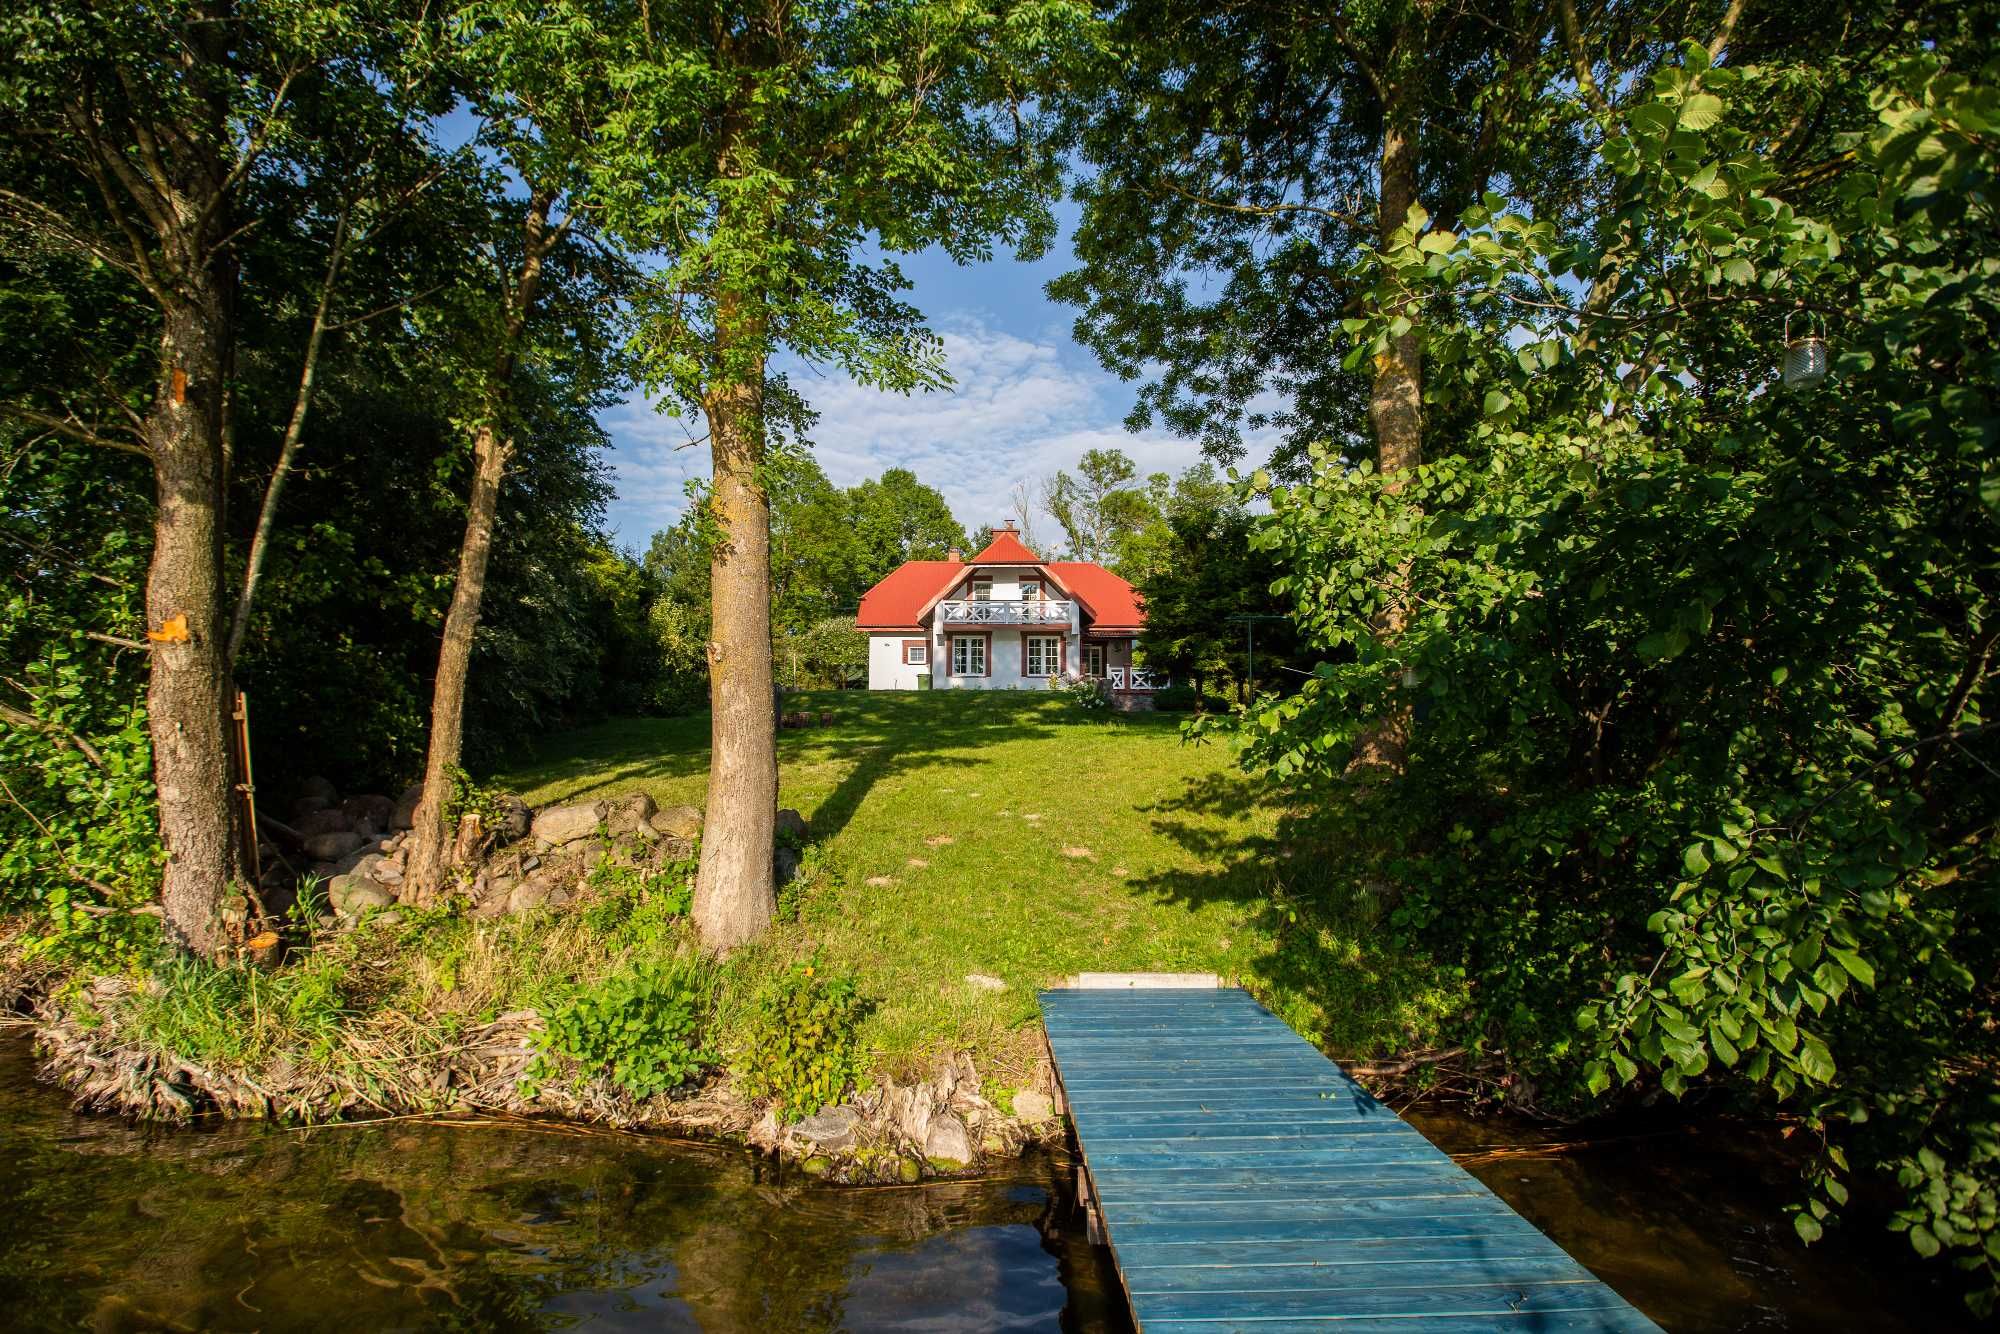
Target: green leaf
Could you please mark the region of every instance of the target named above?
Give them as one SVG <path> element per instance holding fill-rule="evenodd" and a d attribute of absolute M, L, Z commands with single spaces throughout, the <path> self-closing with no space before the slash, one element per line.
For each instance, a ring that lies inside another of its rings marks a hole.
<path fill-rule="evenodd" d="M 1483 408 L 1485 416 L 1496 416 L 1506 411 L 1512 402 L 1511 396 L 1504 390 L 1496 388 L 1488 391 L 1484 398 Z"/>
<path fill-rule="evenodd" d="M 1854 951 L 1828 946 L 1826 951 L 1854 979 L 1866 986 L 1873 986 L 1875 981 L 1875 969 L 1867 960 Z"/>
<path fill-rule="evenodd" d="M 1684 852 L 1683 863 L 1688 872 L 1697 877 L 1703 875 L 1710 869 L 1711 863 L 1708 856 L 1705 842 L 1697 842 L 1688 846 Z"/>
<path fill-rule="evenodd" d="M 1795 1229 L 1802 1241 L 1809 1245 L 1820 1240 L 1823 1235 L 1822 1225 L 1808 1213 L 1802 1210 L 1793 1216 Z"/>
<path fill-rule="evenodd" d="M 1800 1068 L 1808 1077 L 1821 1084 L 1830 1083 L 1834 1077 L 1835 1067 L 1830 1052 L 1821 1040 L 1810 1034 L 1802 1034 L 1798 1055 Z"/>
<path fill-rule="evenodd" d="M 1681 128 L 1697 131 L 1709 129 L 1721 119 L 1725 109 L 1722 99 L 1712 94 L 1698 92 L 1684 99 L 1681 105 L 1678 123 Z"/>

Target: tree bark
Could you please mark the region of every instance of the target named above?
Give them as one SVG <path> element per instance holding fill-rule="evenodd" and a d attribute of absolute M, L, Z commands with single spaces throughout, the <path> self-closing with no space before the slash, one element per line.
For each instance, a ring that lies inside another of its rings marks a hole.
<path fill-rule="evenodd" d="M 724 366 L 753 363 L 710 394 L 704 406 L 710 429 L 713 470 L 711 505 L 721 533 L 712 558 L 712 627 L 708 653 L 711 680 L 712 744 L 707 811 L 692 915 L 704 948 L 723 954 L 764 934 L 775 914 L 774 855 L 778 780 L 771 630 L 770 502 L 757 473 L 763 454 L 762 358 L 744 358 L 740 350 L 761 342 L 761 329 L 741 317 L 734 299 L 719 301 L 716 358 Z"/>
<path fill-rule="evenodd" d="M 435 901 L 445 882 L 452 843 L 445 830 L 445 807 L 462 754 L 464 701 L 475 634 L 481 612 L 499 496 L 512 444 L 500 439 L 491 422 L 478 429 L 474 444 L 475 465 L 456 584 L 446 619 L 434 687 L 423 794 L 413 821 L 413 838 L 401 898 L 420 905 Z"/>
<path fill-rule="evenodd" d="M 457 579 L 447 616 L 435 680 L 423 791 L 415 817 L 400 900 L 421 906 L 435 901 L 445 885 L 456 831 L 446 826 L 445 807 L 462 755 L 464 704 L 475 633 L 480 618 L 499 497 L 514 442 L 502 434 L 516 361 L 543 274 L 544 261 L 566 227 L 549 228 L 554 192 L 539 188 L 532 193 L 523 225 L 523 248 L 519 272 L 506 295 L 504 323 L 488 381 L 484 420 L 474 429 L 474 470 Z"/>
<path fill-rule="evenodd" d="M 229 689 L 222 583 L 226 485 L 220 420 L 229 335 L 227 295 L 213 274 L 190 275 L 185 296 L 166 307 L 160 350 L 160 380 L 144 427 L 155 470 L 157 512 L 145 601 L 151 646 L 147 702 L 161 840 L 167 855 L 162 884 L 163 925 L 170 940 L 185 950 L 213 958 L 226 944 L 219 912 L 223 890 L 239 873 L 228 735 Z"/>
<path fill-rule="evenodd" d="M 1413 328 L 1390 341 L 1386 350 L 1375 359 L 1368 409 L 1378 448 L 1378 470 L 1385 478 L 1385 489 L 1392 494 L 1401 490 L 1409 473 L 1422 463 L 1422 339 L 1414 323 L 1420 314 L 1413 301 L 1403 297 L 1390 311 L 1409 316 Z M 1418 131 L 1410 105 L 1415 95 L 1409 74 L 1393 54 L 1386 79 L 1377 222 L 1379 243 L 1386 248 L 1392 235 L 1406 223 L 1410 207 L 1417 202 Z M 1369 726 L 1357 740 L 1348 772 L 1384 776 L 1401 773 L 1406 766 L 1409 710 L 1400 704 Z M 1374 620 L 1377 643 L 1392 645 L 1407 623 L 1410 572 L 1406 564 L 1392 578 L 1387 602 Z"/>

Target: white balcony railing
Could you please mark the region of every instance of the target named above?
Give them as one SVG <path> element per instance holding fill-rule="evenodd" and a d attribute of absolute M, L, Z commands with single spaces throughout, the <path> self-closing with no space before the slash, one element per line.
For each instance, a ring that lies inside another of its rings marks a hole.
<path fill-rule="evenodd" d="M 938 604 L 943 623 L 950 624 L 1040 625 L 1045 624 L 1066 625 L 1070 622 L 1074 604 L 1067 600 L 947 600 Z"/>
<path fill-rule="evenodd" d="M 1135 667 L 1127 668 L 1115 666 L 1108 668 L 1107 678 L 1113 690 L 1151 691 L 1165 688 L 1171 683 L 1168 674 Z"/>

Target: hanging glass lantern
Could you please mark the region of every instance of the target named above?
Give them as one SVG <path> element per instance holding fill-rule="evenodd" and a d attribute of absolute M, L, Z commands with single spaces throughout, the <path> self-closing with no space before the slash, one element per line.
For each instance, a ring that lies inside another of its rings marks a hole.
<path fill-rule="evenodd" d="M 1797 390 L 1810 388 L 1819 384 L 1827 377 L 1829 365 L 1828 347 L 1822 318 L 1817 334 L 1809 326 L 1800 337 L 1794 338 L 1789 332 L 1790 314 L 1785 318 L 1782 382 L 1786 388 Z"/>

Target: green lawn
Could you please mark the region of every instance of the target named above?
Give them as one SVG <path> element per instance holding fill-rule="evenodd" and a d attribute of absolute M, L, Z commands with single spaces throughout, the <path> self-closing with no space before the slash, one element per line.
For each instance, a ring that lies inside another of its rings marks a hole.
<path fill-rule="evenodd" d="M 887 1069 L 914 1074 L 942 1049 L 970 1049 L 1005 1068 L 1027 1058 L 1037 990 L 1081 970 L 1215 971 L 1246 985 L 1301 1028 L 1341 1054 L 1372 1054 L 1428 1039 L 1454 996 L 1420 967 L 1376 958 L 1367 914 L 1329 903 L 1328 886 L 1311 885 L 1310 854 L 1278 844 L 1278 811 L 1268 790 L 1240 772 L 1226 748 L 1183 744 L 1174 716 L 1087 713 L 1061 697 L 1026 692 L 844 693 L 812 695 L 792 706 L 831 712 L 832 726 L 780 732 L 781 803 L 801 810 L 832 873 L 818 880 L 772 943 L 782 953 L 820 948 L 830 964 L 853 966 L 875 1006 L 864 1036 Z M 703 804 L 708 756 L 708 717 L 618 720 L 546 739 L 539 751 L 494 777 L 535 805 L 644 790 L 662 804 Z M 964 981 L 973 972 L 1003 979 L 1005 991 L 982 990 Z"/>

